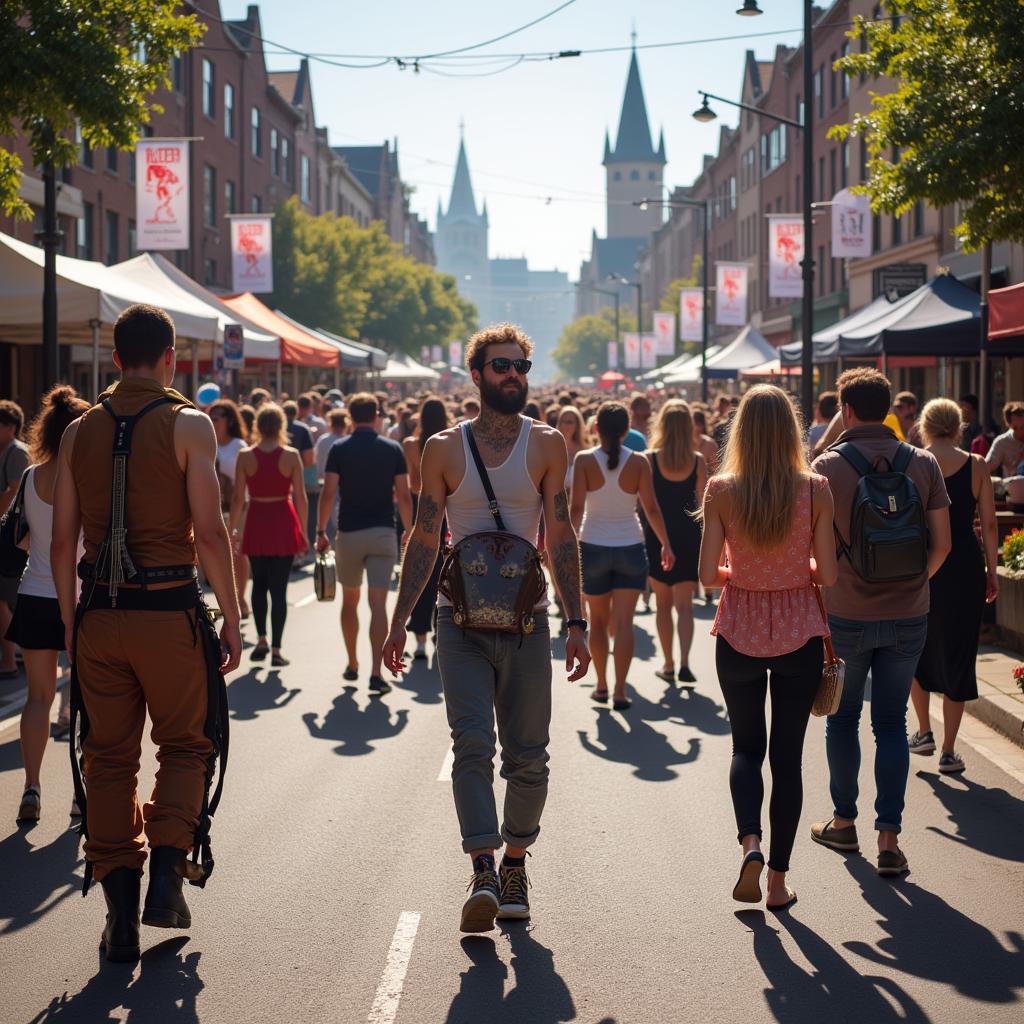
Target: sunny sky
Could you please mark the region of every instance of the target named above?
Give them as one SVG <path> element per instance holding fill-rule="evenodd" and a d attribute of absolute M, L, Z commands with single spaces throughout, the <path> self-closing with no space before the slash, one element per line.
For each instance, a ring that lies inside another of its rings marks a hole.
<path fill-rule="evenodd" d="M 413 207 L 434 225 L 438 197 L 447 202 L 462 119 L 475 191 L 489 203 L 491 256 L 528 256 L 532 268 L 568 270 L 573 278 L 589 250 L 592 227 L 604 234 L 604 172 L 600 162 L 605 128 L 614 136 L 627 72 L 631 29 L 635 24 L 638 46 L 728 36 L 741 38 L 639 51 L 640 66 L 653 133 L 664 127 L 668 160 L 666 186 L 690 183 L 698 170 L 703 152 L 715 150 L 717 129 L 692 120 L 699 89 L 738 98 L 745 50 L 752 47 L 760 58 L 769 59 L 777 43 L 800 43 L 801 0 L 761 0 L 763 17 L 738 18 L 739 0 L 638 0 L 620 6 L 604 0 L 577 0 L 542 23 L 473 53 L 501 55 L 475 65 L 455 57 L 436 58 L 430 71 L 399 70 L 394 63 L 374 68 L 342 68 L 315 60 L 312 65 L 317 124 L 328 126 L 332 144 L 374 143 L 398 137 L 402 178 L 416 188 Z M 467 47 L 512 30 L 556 8 L 562 0 L 526 0 L 516 5 L 474 0 L 393 0 L 375 4 L 314 0 L 262 0 L 260 6 L 265 39 L 310 54 L 416 56 Z M 511 67 L 517 54 L 625 46 L 623 51 L 556 60 L 526 60 Z M 242 18 L 246 6 L 239 0 L 221 0 L 225 18 Z M 298 57 L 269 56 L 272 70 L 296 65 Z M 735 125 L 735 114 L 718 104 L 721 121 Z M 346 56 L 326 58 L 349 64 L 372 63 Z"/>

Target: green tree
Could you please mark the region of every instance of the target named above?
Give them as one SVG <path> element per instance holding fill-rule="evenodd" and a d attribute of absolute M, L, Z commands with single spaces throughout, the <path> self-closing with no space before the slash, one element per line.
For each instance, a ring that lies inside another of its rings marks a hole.
<path fill-rule="evenodd" d="M 673 279 L 667 285 L 658 307 L 659 311 L 674 313 L 678 315 L 680 304 L 680 292 L 684 289 L 698 286 L 701 282 L 702 257 L 697 253 L 692 260 L 691 276 Z"/>
<path fill-rule="evenodd" d="M 612 307 L 605 306 L 597 314 L 579 317 L 565 327 L 554 348 L 552 358 L 563 373 L 570 376 L 600 375 L 607 367 L 607 343 L 615 340 L 615 316 Z M 620 309 L 620 331 L 625 332 L 636 331 L 636 316 Z"/>
<path fill-rule="evenodd" d="M 873 93 L 871 109 L 829 133 L 838 140 L 862 134 L 866 137 L 870 158 L 868 179 L 860 189 L 871 197 L 873 210 L 901 214 L 922 200 L 939 207 L 961 202 L 963 222 L 955 229 L 967 250 L 976 250 L 988 241 L 1024 240 L 1024 101 L 1024 6 L 1020 0 L 886 0 L 886 10 L 899 18 L 870 24 L 860 17 L 849 35 L 865 49 L 839 60 L 835 66 L 848 74 L 887 78 L 894 83 L 893 91 Z"/>
<path fill-rule="evenodd" d="M 0 136 L 25 135 L 37 165 L 65 166 L 77 160 L 77 150 L 73 135 L 77 118 L 83 139 L 91 145 L 133 149 L 144 124 L 160 109 L 151 96 L 161 85 L 167 86 L 171 58 L 198 43 L 205 29 L 192 14 L 179 13 L 177 0 L 14 0 L 0 5 Z M 0 147 L 0 208 L 26 218 L 32 211 L 19 196 L 22 162 L 12 151 Z"/>

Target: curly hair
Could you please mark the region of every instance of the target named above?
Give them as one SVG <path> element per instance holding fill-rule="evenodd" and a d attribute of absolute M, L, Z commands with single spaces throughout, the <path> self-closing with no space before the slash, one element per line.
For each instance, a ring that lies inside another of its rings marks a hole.
<path fill-rule="evenodd" d="M 466 347 L 465 360 L 468 369 L 482 371 L 486 358 L 486 350 L 488 346 L 493 345 L 514 343 L 520 347 L 524 357 L 530 358 L 533 351 L 533 342 L 521 327 L 511 323 L 503 322 L 491 325 L 476 332 L 469 340 Z"/>

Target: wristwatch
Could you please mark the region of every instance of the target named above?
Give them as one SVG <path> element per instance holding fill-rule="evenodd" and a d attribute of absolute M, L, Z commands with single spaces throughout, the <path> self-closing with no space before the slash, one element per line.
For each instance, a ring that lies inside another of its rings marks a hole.
<path fill-rule="evenodd" d="M 580 618 L 567 619 L 565 623 L 566 629 L 576 626 L 580 628 L 585 633 L 588 631 L 588 623 L 586 619 Z"/>

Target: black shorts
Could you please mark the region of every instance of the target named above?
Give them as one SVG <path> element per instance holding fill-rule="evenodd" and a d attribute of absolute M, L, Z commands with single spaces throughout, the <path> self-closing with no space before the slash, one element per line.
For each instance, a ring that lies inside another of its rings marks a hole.
<path fill-rule="evenodd" d="M 17 600 L 12 620 L 4 638 L 26 650 L 65 650 L 65 632 L 57 599 L 20 594 Z"/>

